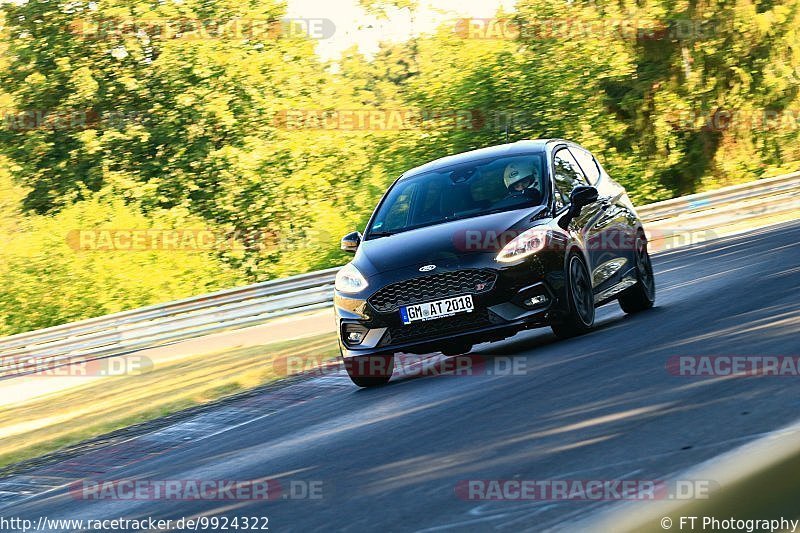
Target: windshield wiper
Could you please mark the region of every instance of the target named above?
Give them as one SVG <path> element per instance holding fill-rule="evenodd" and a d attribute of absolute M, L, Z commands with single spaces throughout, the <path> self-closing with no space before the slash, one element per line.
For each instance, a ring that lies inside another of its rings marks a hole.
<path fill-rule="evenodd" d="M 376 231 L 378 232 L 373 231 L 368 234 L 369 237 L 384 237 L 391 236 L 396 234 L 396 232 L 384 231 Z"/>
<path fill-rule="evenodd" d="M 466 219 L 471 218 L 475 218 L 487 215 L 494 214 L 515 209 L 517 209 L 513 207 L 504 207 L 482 211 L 474 211 L 463 214 L 451 216 L 452 217 L 445 217 L 444 221 L 447 222 Z"/>

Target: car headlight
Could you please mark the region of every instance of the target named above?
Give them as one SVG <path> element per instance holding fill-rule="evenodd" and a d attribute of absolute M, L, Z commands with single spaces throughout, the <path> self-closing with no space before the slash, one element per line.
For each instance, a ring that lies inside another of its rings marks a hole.
<path fill-rule="evenodd" d="M 495 258 L 497 262 L 513 262 L 542 250 L 545 246 L 547 241 L 547 231 L 540 228 L 532 228 L 523 232 L 506 245 Z"/>
<path fill-rule="evenodd" d="M 369 285 L 364 277 L 352 263 L 348 263 L 337 272 L 335 283 L 335 289 L 340 292 L 345 293 L 354 293 L 359 292 L 366 288 Z"/>

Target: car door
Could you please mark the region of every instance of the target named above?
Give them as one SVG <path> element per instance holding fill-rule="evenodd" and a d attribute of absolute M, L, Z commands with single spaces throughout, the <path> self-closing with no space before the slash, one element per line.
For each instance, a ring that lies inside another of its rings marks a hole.
<path fill-rule="evenodd" d="M 637 218 L 626 196 L 624 188 L 609 178 L 603 171 L 601 166 L 590 152 L 578 146 L 569 146 L 570 150 L 577 160 L 589 182 L 597 188 L 599 193 L 599 200 L 603 213 L 596 223 L 596 228 L 603 240 L 602 245 L 609 253 L 602 260 L 607 261 L 614 261 L 598 273 L 599 277 L 605 276 L 612 282 L 618 281 L 633 263 L 634 247 L 637 229 L 636 222 Z"/>
<path fill-rule="evenodd" d="M 602 249 L 602 237 L 597 227 L 597 221 L 604 215 L 599 201 L 583 207 L 579 215 L 573 218 L 569 225 L 570 230 L 580 235 L 587 251 L 589 263 L 588 267 L 592 275 L 593 285 L 597 291 L 606 279 L 598 269 L 608 258 Z M 569 194 L 576 186 L 590 185 L 581 168 L 566 146 L 562 146 L 553 151 L 552 165 L 556 200 L 556 206 L 569 204 Z M 559 216 L 566 216 L 566 211 Z"/>

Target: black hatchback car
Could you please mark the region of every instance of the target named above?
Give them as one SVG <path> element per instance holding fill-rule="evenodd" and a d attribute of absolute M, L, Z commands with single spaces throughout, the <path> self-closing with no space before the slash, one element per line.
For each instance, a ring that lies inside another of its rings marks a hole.
<path fill-rule="evenodd" d="M 369 220 L 364 236 L 356 232 L 342 238 L 342 248 L 356 256 L 337 273 L 334 302 L 341 352 L 350 377 L 359 386 L 376 386 L 390 381 L 395 353 L 440 353 L 454 355 L 470 352 L 474 344 L 504 339 L 526 328 L 550 326 L 558 337 L 571 337 L 592 328 L 596 307 L 617 299 L 625 312 L 632 313 L 654 306 L 655 284 L 644 229 L 623 187 L 610 178 L 593 155 L 575 143 L 557 139 L 517 142 L 446 157 L 405 172 L 387 191 Z"/>

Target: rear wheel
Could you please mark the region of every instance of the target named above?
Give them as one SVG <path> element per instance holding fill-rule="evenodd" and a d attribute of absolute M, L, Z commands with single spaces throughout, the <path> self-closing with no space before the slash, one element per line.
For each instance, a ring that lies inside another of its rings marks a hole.
<path fill-rule="evenodd" d="M 384 385 L 389 382 L 393 373 L 394 363 L 394 357 L 391 355 L 375 355 L 373 356 L 360 356 L 345 358 L 344 364 L 350 378 L 357 386 L 366 388 Z"/>
<path fill-rule="evenodd" d="M 654 304 L 656 291 L 652 266 L 647 247 L 647 241 L 641 233 L 637 236 L 636 243 L 636 251 L 637 283 L 621 293 L 618 300 L 621 308 L 626 313 L 630 314 L 642 311 L 651 308 Z"/>
<path fill-rule="evenodd" d="M 566 285 L 568 312 L 567 316 L 560 321 L 552 323 L 551 327 L 555 335 L 560 338 L 567 338 L 577 336 L 590 330 L 594 322 L 595 312 L 593 292 L 588 270 L 581 256 L 577 254 L 572 254 L 569 259 L 566 272 L 567 276 Z"/>

